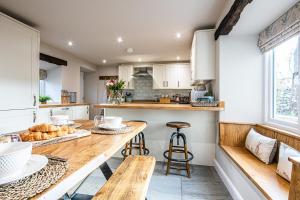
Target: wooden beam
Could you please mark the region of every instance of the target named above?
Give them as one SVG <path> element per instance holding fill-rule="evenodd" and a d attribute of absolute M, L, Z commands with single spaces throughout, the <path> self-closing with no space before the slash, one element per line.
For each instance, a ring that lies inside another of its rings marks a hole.
<path fill-rule="evenodd" d="M 41 53 L 40 54 L 40 60 L 41 60 L 51 63 L 58 65 L 60 65 L 67 66 L 67 62 L 68 61 L 64 60 L 54 57 Z"/>
<path fill-rule="evenodd" d="M 221 22 L 215 33 L 215 40 L 217 40 L 218 39 L 220 35 L 228 35 L 239 20 L 240 18 L 240 16 L 245 7 L 253 1 L 254 0 L 235 0 L 235 1 L 227 14 Z"/>

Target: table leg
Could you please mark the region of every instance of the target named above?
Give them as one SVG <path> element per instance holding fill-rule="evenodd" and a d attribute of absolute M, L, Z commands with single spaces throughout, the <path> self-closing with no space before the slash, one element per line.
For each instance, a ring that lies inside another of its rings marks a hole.
<path fill-rule="evenodd" d="M 108 162 L 104 162 L 101 166 L 100 164 L 100 167 L 99 167 L 106 179 L 107 180 L 111 177 L 113 173 L 112 172 L 110 168 L 107 163 Z"/>

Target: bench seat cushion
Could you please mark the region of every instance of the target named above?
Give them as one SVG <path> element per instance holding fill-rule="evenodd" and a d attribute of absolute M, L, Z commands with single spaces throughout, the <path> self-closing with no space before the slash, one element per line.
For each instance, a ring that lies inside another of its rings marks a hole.
<path fill-rule="evenodd" d="M 289 182 L 284 179 L 278 175 L 276 173 L 277 164 L 275 163 L 268 165 L 259 160 L 253 155 L 245 148 L 241 147 L 235 147 L 220 145 L 220 146 L 225 152 L 235 163 L 244 173 L 255 185 L 268 199 L 288 199 L 289 187 Z"/>

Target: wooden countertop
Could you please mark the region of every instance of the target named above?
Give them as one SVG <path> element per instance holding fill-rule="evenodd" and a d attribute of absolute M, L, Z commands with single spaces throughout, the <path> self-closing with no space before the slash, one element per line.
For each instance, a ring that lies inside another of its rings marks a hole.
<path fill-rule="evenodd" d="M 219 106 L 217 107 L 193 107 L 189 104 L 170 104 L 150 103 L 131 103 L 111 104 L 97 104 L 93 106 L 96 108 L 109 108 L 128 109 L 148 109 L 167 110 L 178 110 L 197 111 L 220 111 L 224 110 L 224 102 L 220 102 Z"/>
<path fill-rule="evenodd" d="M 129 133 L 116 135 L 107 135 L 93 134 L 89 136 L 65 142 L 61 143 L 38 147 L 33 149 L 33 154 L 40 154 L 44 155 L 47 154 L 64 158 L 68 160 L 68 169 L 65 175 L 55 184 L 40 194 L 34 197 L 34 199 L 58 199 L 62 196 L 69 190 L 73 187 L 81 180 L 106 161 L 114 154 L 125 145 L 126 142 L 128 141 L 140 132 L 146 127 L 146 124 L 141 122 L 127 122 L 127 124 L 135 128 Z M 81 128 L 90 130 L 89 129 L 93 127 L 93 121 L 81 120 L 75 121 L 84 125 Z"/>
<path fill-rule="evenodd" d="M 87 103 L 71 103 L 67 104 L 55 103 L 50 103 L 48 104 L 41 104 L 40 103 L 39 108 L 45 108 L 60 107 L 65 107 L 74 106 L 78 106 L 91 105 Z"/>

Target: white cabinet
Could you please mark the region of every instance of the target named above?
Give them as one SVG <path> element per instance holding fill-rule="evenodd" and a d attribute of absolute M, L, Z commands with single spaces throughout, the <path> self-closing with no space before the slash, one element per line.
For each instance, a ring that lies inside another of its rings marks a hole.
<path fill-rule="evenodd" d="M 216 47 L 214 38 L 214 34 L 215 30 L 211 29 L 209 30 L 200 30 L 195 32 L 194 35 L 191 52 L 191 63 L 192 79 L 195 80 L 211 80 L 215 79 L 215 54 L 216 50 L 215 49 Z"/>
<path fill-rule="evenodd" d="M 70 120 L 73 120 L 74 119 L 73 110 L 71 106 L 69 107 L 60 107 L 52 108 L 52 115 L 68 115 Z"/>
<path fill-rule="evenodd" d="M 89 118 L 89 106 L 87 105 L 83 106 L 74 106 L 73 109 L 73 116 L 74 114 L 73 118 L 76 120 L 88 120 Z"/>
<path fill-rule="evenodd" d="M 188 64 L 184 64 L 179 63 L 175 64 L 166 64 L 154 65 L 153 68 L 153 89 L 191 89 L 191 76 L 190 65 Z"/>
<path fill-rule="evenodd" d="M 28 109 L 26 110 L 16 110 L 4 111 L 0 111 L 0 135 L 6 133 L 16 132 L 19 131 L 26 130 L 34 124 L 36 119 L 36 110 L 34 109 Z"/>
<path fill-rule="evenodd" d="M 89 118 L 89 105 L 84 105 L 82 106 L 76 106 L 62 107 L 44 108 L 40 108 L 38 111 L 37 119 L 37 123 L 51 123 L 51 121 L 50 117 L 53 115 L 68 115 L 70 120 L 88 120 Z"/>
<path fill-rule="evenodd" d="M 132 65 L 122 65 L 120 66 L 119 67 L 119 80 L 121 80 L 125 81 L 125 89 L 134 89 L 134 83 L 133 76 L 132 76 L 134 72 L 134 69 Z"/>
<path fill-rule="evenodd" d="M 39 53 L 39 32 L 2 14 L 0 12 L 0 100 L 0 110 L 27 109 L 35 108 L 38 100 L 38 76 L 39 67 L 38 69 Z"/>

